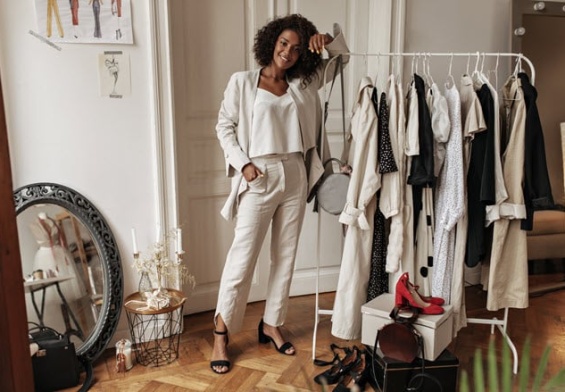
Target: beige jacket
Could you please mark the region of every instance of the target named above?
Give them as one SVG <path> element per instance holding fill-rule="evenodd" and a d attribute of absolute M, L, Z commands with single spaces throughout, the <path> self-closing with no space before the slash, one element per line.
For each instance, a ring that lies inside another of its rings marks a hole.
<path fill-rule="evenodd" d="M 226 175 L 232 179 L 231 193 L 220 213 L 227 221 L 236 217 L 239 195 L 247 189 L 247 182 L 242 180 L 241 169 L 251 161 L 247 154 L 249 147 L 254 103 L 259 81 L 260 69 L 238 72 L 232 75 L 226 88 L 219 112 L 216 128 L 217 137 L 223 150 L 226 164 Z M 288 91 L 296 105 L 301 130 L 305 162 L 307 167 L 309 195 L 324 171 L 321 158 L 316 147 L 322 120 L 322 113 L 318 90 L 328 81 L 332 80 L 334 67 L 330 66 L 326 74 L 326 81 L 323 80 L 325 66 L 328 60 L 324 60 L 311 82 L 306 88 L 301 87 L 299 78 L 288 80 L 289 86 Z M 341 53 L 347 53 L 348 49 L 338 24 L 334 24 L 334 39 L 332 43 L 326 46 L 330 58 Z M 348 62 L 349 56 L 343 56 L 344 64 Z M 328 149 L 324 147 L 324 152 L 327 153 Z M 327 142 L 323 144 L 327 147 Z"/>

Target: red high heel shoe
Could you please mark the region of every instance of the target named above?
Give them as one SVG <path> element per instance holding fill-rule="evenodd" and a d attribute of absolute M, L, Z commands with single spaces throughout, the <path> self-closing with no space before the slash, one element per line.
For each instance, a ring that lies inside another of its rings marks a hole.
<path fill-rule="evenodd" d="M 421 295 L 418 291 L 418 293 L 422 299 L 426 302 L 434 304 L 440 306 L 444 305 L 445 301 L 443 298 L 430 296 L 425 296 Z M 416 291 L 419 289 L 419 285 L 414 285 L 408 280 L 409 285 Z"/>
<path fill-rule="evenodd" d="M 415 288 L 409 281 L 408 273 L 404 273 L 397 282 L 395 296 L 395 306 L 401 307 L 407 304 L 415 308 L 421 309 L 422 314 L 433 315 L 443 314 L 444 310 L 441 306 L 428 302 L 424 301 Z"/>

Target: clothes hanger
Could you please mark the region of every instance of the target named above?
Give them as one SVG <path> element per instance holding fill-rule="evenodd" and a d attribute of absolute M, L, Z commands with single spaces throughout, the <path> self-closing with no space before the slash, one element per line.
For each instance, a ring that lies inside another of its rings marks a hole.
<path fill-rule="evenodd" d="M 485 82 L 479 71 L 478 67 L 480 60 L 480 53 L 478 52 L 476 52 L 476 56 L 475 67 L 473 72 L 471 76 L 474 82 L 477 82 L 481 84 L 484 84 Z"/>
<path fill-rule="evenodd" d="M 426 62 L 425 61 L 426 71 L 426 76 L 430 87 L 435 83 L 432 76 L 430 69 L 431 63 L 431 54 L 429 53 L 425 54 L 424 54 Z"/>
<path fill-rule="evenodd" d="M 422 76 L 425 82 L 425 84 L 429 86 L 429 79 L 427 73 L 427 65 L 426 67 L 427 61 L 427 54 L 423 52 L 421 55 L 422 55 Z"/>
<path fill-rule="evenodd" d="M 374 86 L 378 88 L 381 86 L 377 83 L 379 82 L 380 66 L 381 55 L 379 52 L 377 55 L 377 56 L 376 77 L 375 75 Z M 376 91 L 384 91 L 383 89 L 379 89 Z"/>
<path fill-rule="evenodd" d="M 449 89 L 453 87 L 455 84 L 455 82 L 452 74 L 453 56 L 454 58 L 453 53 L 451 53 L 450 58 L 448 70 L 448 73 L 445 84 L 445 87 Z"/>
<path fill-rule="evenodd" d="M 470 76 L 469 70 L 471 55 L 469 52 L 466 65 L 466 75 L 469 76 Z"/>
<path fill-rule="evenodd" d="M 402 57 L 399 53 L 397 56 L 396 54 L 396 70 L 397 74 L 396 75 L 396 79 L 397 83 L 401 84 L 402 82 L 402 73 L 399 71 L 401 70 L 400 63 Z"/>
<path fill-rule="evenodd" d="M 388 75 L 393 77 L 393 80 L 396 80 L 397 72 L 397 64 L 395 60 L 396 60 L 396 55 L 392 55 L 389 62 L 390 68 L 390 75 Z"/>
<path fill-rule="evenodd" d="M 485 60 L 486 56 L 485 53 L 482 53 L 481 60 L 480 75 L 487 80 L 488 80 L 488 76 L 484 73 L 484 68 Z"/>
<path fill-rule="evenodd" d="M 414 76 L 417 71 L 417 67 L 415 67 L 416 60 L 417 54 L 415 54 L 412 56 L 411 67 L 411 75 L 410 80 L 408 83 L 407 81 L 406 90 L 409 90 L 414 80 Z"/>
<path fill-rule="evenodd" d="M 498 89 L 498 69 L 499 63 L 500 53 L 497 53 L 495 65 L 493 69 L 487 71 L 487 76 L 490 76 L 488 75 L 493 74 L 494 82 L 494 86 L 497 91 Z"/>
<path fill-rule="evenodd" d="M 509 76 L 508 80 L 514 80 L 514 81 L 518 80 L 518 73 L 521 72 L 522 55 L 520 53 L 518 57 L 519 58 L 517 58 L 513 73 Z M 506 101 L 514 101 L 518 100 L 522 98 L 522 93 L 520 88 L 516 88 L 516 90 L 514 94 L 514 98 L 502 98 Z"/>
<path fill-rule="evenodd" d="M 514 77 L 517 77 L 517 75 L 519 72 L 523 72 L 522 65 L 522 54 L 519 54 L 517 58 L 513 74 Z"/>

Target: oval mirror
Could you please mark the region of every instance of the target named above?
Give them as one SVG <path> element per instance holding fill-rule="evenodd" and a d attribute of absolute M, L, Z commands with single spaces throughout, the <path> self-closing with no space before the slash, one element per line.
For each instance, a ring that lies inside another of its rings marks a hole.
<path fill-rule="evenodd" d="M 114 333 L 120 316 L 123 298 L 123 281 L 119 251 L 112 233 L 104 218 L 88 199 L 70 188 L 55 183 L 38 183 L 18 188 L 14 193 L 26 302 L 28 322 L 47 326 L 69 336 L 81 361 L 90 363 L 96 359 L 106 347 Z"/>

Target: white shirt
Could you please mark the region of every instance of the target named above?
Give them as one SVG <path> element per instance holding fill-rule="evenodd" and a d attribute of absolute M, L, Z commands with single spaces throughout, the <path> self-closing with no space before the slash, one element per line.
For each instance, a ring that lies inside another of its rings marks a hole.
<path fill-rule="evenodd" d="M 272 154 L 280 154 L 298 152 L 303 152 L 302 139 L 296 106 L 292 98 L 288 93 L 278 96 L 266 90 L 258 88 L 256 98 L 254 104 L 252 126 L 250 141 L 249 157 L 252 158 Z"/>

